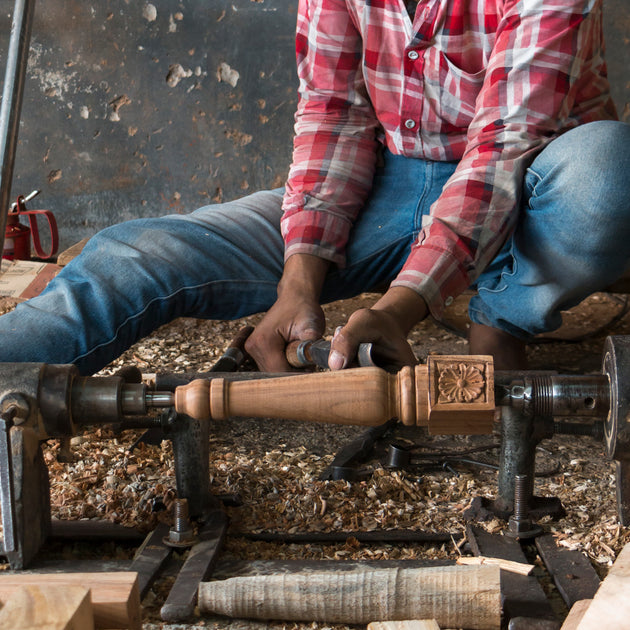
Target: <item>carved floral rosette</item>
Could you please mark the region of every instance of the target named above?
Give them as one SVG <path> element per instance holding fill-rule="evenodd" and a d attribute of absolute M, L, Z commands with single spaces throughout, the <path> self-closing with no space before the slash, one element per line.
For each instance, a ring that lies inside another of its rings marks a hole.
<path fill-rule="evenodd" d="M 429 370 L 429 428 L 436 430 L 430 432 L 467 434 L 491 432 L 494 418 L 494 375 L 492 358 L 484 356 L 429 356 L 427 362 Z"/>

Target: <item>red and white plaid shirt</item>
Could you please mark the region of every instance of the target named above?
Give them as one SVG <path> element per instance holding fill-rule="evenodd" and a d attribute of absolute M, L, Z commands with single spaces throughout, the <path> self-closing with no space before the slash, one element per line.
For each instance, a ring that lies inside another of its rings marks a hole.
<path fill-rule="evenodd" d="M 293 161 L 287 182 L 282 226 L 287 258 L 295 253 L 310 253 L 343 265 L 348 234 L 370 191 L 379 141 L 395 154 L 441 161 L 459 161 L 393 285 L 411 287 L 423 296 L 433 314 L 439 318 L 445 301 L 463 291 L 476 279 L 497 252 L 513 226 L 526 167 L 551 138 L 581 123 L 617 117 L 610 97 L 603 54 L 601 0 L 420 0 L 412 24 L 403 0 L 299 0 L 296 46 L 300 84 Z"/>

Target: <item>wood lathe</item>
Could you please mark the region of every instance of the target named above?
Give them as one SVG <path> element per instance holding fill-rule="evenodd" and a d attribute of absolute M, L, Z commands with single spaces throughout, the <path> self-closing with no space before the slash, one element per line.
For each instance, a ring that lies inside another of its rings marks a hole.
<path fill-rule="evenodd" d="M 330 372 L 276 374 L 212 372 L 201 375 L 155 375 L 150 383 L 131 371 L 112 377 L 82 377 L 73 366 L 36 364 L 0 364 L 0 498 L 4 536 L 4 554 L 14 569 L 27 566 L 50 532 L 50 514 L 48 476 L 39 441 L 53 437 L 65 439 L 90 426 L 109 424 L 121 429 L 146 427 L 164 431 L 164 438 L 173 440 L 177 496 L 188 500 L 191 518 L 198 519 L 217 509 L 218 501 L 209 493 L 209 432 L 212 424 L 236 416 L 274 418 L 375 426 L 396 418 L 404 424 L 425 426 L 433 434 L 489 433 L 500 423 L 501 445 L 498 496 L 489 508 L 504 516 L 513 513 L 515 480 L 530 479 L 524 495 L 530 509 L 539 508 L 532 489 L 536 443 L 557 432 L 579 432 L 575 426 L 561 418 L 580 417 L 580 432 L 602 433 L 609 457 L 617 461 L 617 493 L 620 522 L 630 523 L 628 479 L 630 396 L 630 337 L 611 337 L 606 340 L 602 374 L 583 376 L 528 372 L 495 372 L 489 356 L 430 356 L 426 364 L 392 373 L 374 366 Z"/>

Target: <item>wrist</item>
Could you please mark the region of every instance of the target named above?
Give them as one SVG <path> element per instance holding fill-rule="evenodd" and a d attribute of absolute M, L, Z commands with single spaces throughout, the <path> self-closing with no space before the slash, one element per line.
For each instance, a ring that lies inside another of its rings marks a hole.
<path fill-rule="evenodd" d="M 292 296 L 300 295 L 312 298 L 318 301 L 330 263 L 330 262 L 324 259 L 308 254 L 294 254 L 288 258 L 285 262 L 283 273 L 278 285 L 278 297 L 288 294 Z"/>
<path fill-rule="evenodd" d="M 405 335 L 418 323 L 426 318 L 428 314 L 428 308 L 424 298 L 413 290 L 406 287 L 391 287 L 372 307 L 372 309 L 388 313 L 398 324 Z"/>

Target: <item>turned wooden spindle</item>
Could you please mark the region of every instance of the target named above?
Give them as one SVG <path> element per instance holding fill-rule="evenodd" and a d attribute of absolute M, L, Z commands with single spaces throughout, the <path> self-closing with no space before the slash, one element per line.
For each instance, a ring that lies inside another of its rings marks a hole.
<path fill-rule="evenodd" d="M 369 426 L 382 424 L 395 417 L 406 425 L 428 425 L 430 433 L 455 434 L 491 433 L 494 416 L 493 370 L 491 357 L 430 356 L 426 365 L 404 368 L 393 375 L 380 368 L 372 367 L 294 375 L 280 378 L 242 381 L 230 381 L 225 379 L 197 380 L 175 390 L 175 410 L 198 419 L 222 420 L 231 417 L 266 417 Z"/>

